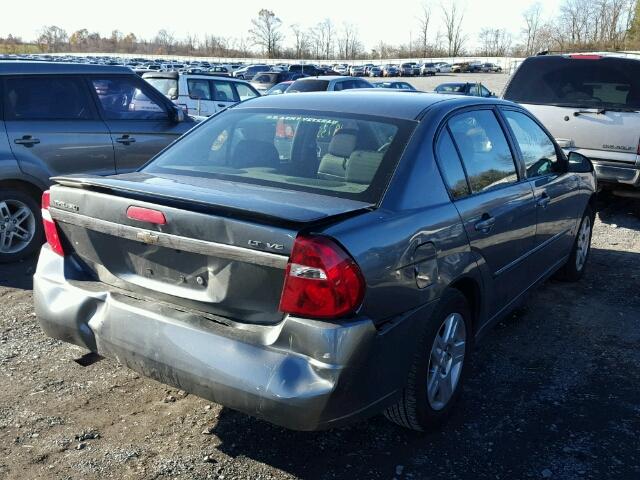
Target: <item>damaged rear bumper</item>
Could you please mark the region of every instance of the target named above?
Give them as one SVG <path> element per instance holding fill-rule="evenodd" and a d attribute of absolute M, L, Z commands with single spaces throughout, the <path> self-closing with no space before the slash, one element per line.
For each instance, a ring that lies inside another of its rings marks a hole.
<path fill-rule="evenodd" d="M 73 280 L 73 259 L 57 256 L 45 245 L 42 250 L 34 280 L 35 309 L 42 329 L 48 335 L 115 359 L 126 366 L 146 376 L 259 418 L 295 430 L 317 430 L 339 425 L 370 416 L 392 403 L 404 385 L 413 348 L 410 342 L 417 337 L 418 318 L 424 318 L 425 311 L 415 312 L 389 324 L 382 330 L 376 328 L 370 320 L 359 319 L 336 323 L 288 317 L 277 325 L 225 325 L 191 312 L 187 312 L 153 300 L 133 297 L 128 293 L 99 282 Z"/>

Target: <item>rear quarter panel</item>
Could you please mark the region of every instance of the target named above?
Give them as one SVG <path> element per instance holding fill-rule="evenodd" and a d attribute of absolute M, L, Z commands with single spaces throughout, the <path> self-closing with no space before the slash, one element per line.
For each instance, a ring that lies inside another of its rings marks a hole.
<path fill-rule="evenodd" d="M 417 128 L 400 161 L 379 209 L 347 220 L 326 228 L 322 232 L 335 238 L 351 253 L 363 272 L 368 287 L 360 313 L 378 322 L 389 320 L 403 313 L 416 309 L 440 297 L 444 289 L 461 277 L 472 277 L 481 286 L 481 280 L 476 255 L 470 248 L 459 214 L 450 200 L 435 161 L 433 150 L 433 137 L 439 123 L 438 118 L 422 122 Z M 423 288 L 419 288 L 416 281 L 415 267 L 419 264 L 431 271 L 433 283 Z M 426 252 L 434 252 L 434 259 L 425 258 Z"/>

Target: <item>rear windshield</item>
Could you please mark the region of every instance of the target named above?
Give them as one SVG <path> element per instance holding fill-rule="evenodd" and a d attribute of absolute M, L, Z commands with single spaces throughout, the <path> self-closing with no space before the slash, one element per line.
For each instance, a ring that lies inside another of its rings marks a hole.
<path fill-rule="evenodd" d="M 354 115 L 291 111 L 242 109 L 228 111 L 211 118 L 153 160 L 142 171 L 158 175 L 162 174 L 207 177 L 323 194 L 375 203 L 379 201 L 385 189 L 415 125 L 413 121 Z"/>
<path fill-rule="evenodd" d="M 520 103 L 551 105 L 584 108 L 609 108 L 635 110 L 640 108 L 640 61 L 629 59 L 608 57 L 594 60 L 588 59 L 573 59 L 565 57 L 548 57 L 540 56 L 526 59 L 515 74 L 504 93 L 504 98 Z"/>
<path fill-rule="evenodd" d="M 289 92 L 307 92 L 322 91 L 326 91 L 328 87 L 329 81 L 325 80 L 303 80 L 299 81 L 295 81 L 289 89 Z"/>
<path fill-rule="evenodd" d="M 146 81 L 166 96 L 172 99 L 177 98 L 178 94 L 178 80 L 174 78 L 145 78 Z"/>

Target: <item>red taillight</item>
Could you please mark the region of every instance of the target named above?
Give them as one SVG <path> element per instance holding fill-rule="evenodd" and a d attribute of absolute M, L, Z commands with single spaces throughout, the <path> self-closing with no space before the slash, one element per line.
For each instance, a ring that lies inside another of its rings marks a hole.
<path fill-rule="evenodd" d="M 339 246 L 333 241 L 324 237 L 298 236 L 296 240 L 286 269 L 285 280 L 279 308 L 282 312 L 304 317 L 319 318 L 336 318 L 352 314 L 360 304 L 364 295 L 365 283 L 359 268 L 353 259 Z"/>
<path fill-rule="evenodd" d="M 130 206 L 127 210 L 127 218 L 135 220 L 155 224 L 162 225 L 166 225 L 166 219 L 164 213 L 160 211 L 142 207 Z"/>
<path fill-rule="evenodd" d="M 602 59 L 602 55 L 592 54 L 574 54 L 569 56 L 571 59 L 586 60 L 597 60 Z"/>
<path fill-rule="evenodd" d="M 45 191 L 42 196 L 41 211 L 46 239 L 48 244 L 54 252 L 62 256 L 65 256 L 55 221 L 52 219 L 49 208 L 50 208 L 50 191 Z"/>

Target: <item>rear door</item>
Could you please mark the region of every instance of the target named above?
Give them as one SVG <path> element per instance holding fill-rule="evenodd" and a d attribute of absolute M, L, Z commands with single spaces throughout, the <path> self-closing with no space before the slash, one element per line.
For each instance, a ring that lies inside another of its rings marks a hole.
<path fill-rule="evenodd" d="M 107 126 L 99 117 L 88 89 L 81 77 L 56 75 L 49 76 L 39 75 L 26 77 L 9 77 L 4 80 L 4 99 L 5 125 L 12 151 L 22 171 L 37 178 L 44 179 L 57 175 L 75 173 L 89 173 L 103 175 L 115 173 L 113 144 Z"/>
<path fill-rule="evenodd" d="M 480 256 L 491 301 L 491 315 L 497 313 L 529 286 L 530 275 L 526 268 L 525 259 L 535 247 L 536 223 L 536 209 L 532 188 L 522 175 L 499 121 L 492 109 L 466 110 L 450 118 L 439 140 L 438 153 L 439 162 L 449 164 L 443 170 L 455 172 L 456 164 L 462 160 L 464 176 L 451 174 L 446 179 L 456 206 L 463 222 L 471 247 Z"/>
<path fill-rule="evenodd" d="M 176 123 L 171 119 L 168 104 L 159 93 L 135 75 L 119 75 L 117 76 L 92 76 L 89 80 L 89 84 L 95 96 L 105 122 L 113 140 L 117 173 L 124 173 L 138 168 L 188 129 L 189 122 Z"/>
<path fill-rule="evenodd" d="M 637 162 L 637 152 L 640 136 L 640 61 L 627 58 L 603 57 L 596 55 L 572 55 L 568 56 L 544 56 L 528 58 L 519 68 L 505 90 L 504 98 L 521 103 L 542 122 L 563 147 L 575 146 L 578 151 L 591 159 L 633 164 Z"/>
<path fill-rule="evenodd" d="M 567 172 L 567 162 L 560 152 L 556 151 L 554 143 L 540 125 L 524 112 L 503 108 L 502 113 L 512 133 L 520 155 L 525 165 L 527 178 L 533 189 L 536 201 L 537 222 L 536 239 L 536 247 L 539 251 L 530 267 L 541 275 L 561 261 L 568 255 L 572 247 L 577 220 L 582 201 L 578 185 L 577 174 Z"/>

